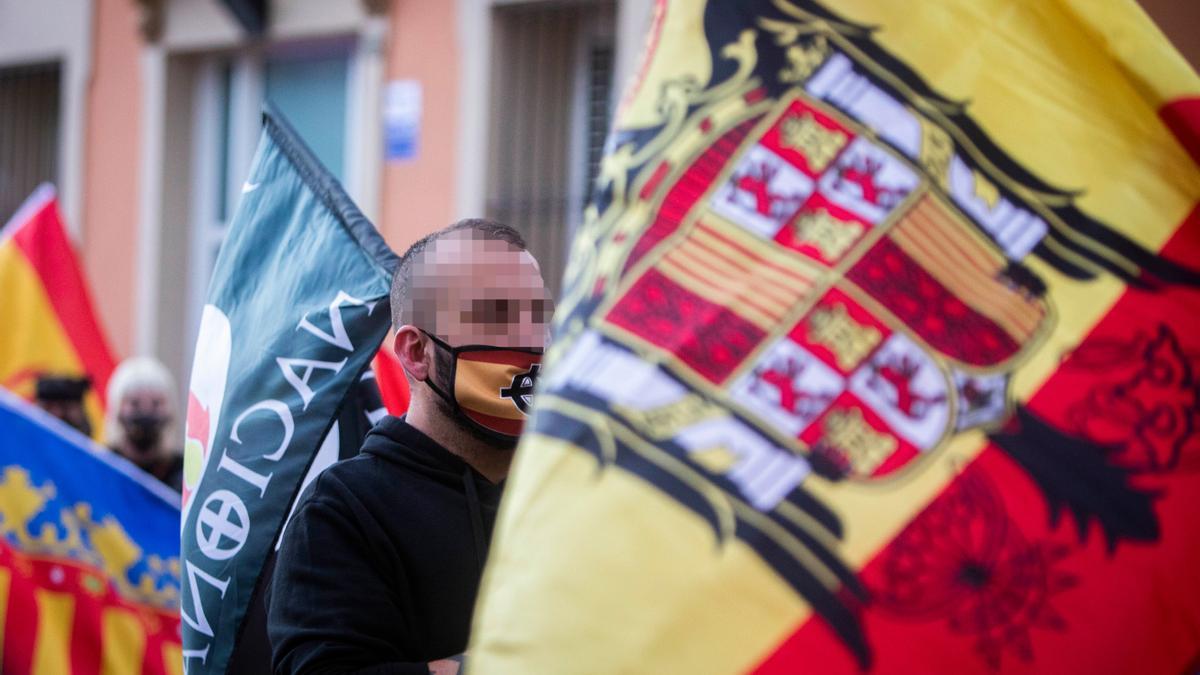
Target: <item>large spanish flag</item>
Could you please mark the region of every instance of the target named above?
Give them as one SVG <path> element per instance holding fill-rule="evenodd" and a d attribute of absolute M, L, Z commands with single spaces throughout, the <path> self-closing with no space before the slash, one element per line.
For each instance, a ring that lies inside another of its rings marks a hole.
<path fill-rule="evenodd" d="M 37 377 L 42 374 L 91 377 L 93 386 L 85 401 L 95 438 L 102 438 L 104 396 L 108 380 L 114 368 L 114 358 L 93 307 L 89 288 L 59 215 L 55 190 L 50 185 L 42 185 L 0 231 L 0 303 L 6 323 L 0 334 L 0 386 L 32 399 Z"/>
<path fill-rule="evenodd" d="M 666 0 L 658 2 L 645 60 L 618 114 L 592 208 L 574 246 L 533 418 L 515 460 L 475 617 L 470 665 L 478 673 L 1184 672 L 1200 655 L 1200 219 L 1200 80 L 1132 0 Z"/>

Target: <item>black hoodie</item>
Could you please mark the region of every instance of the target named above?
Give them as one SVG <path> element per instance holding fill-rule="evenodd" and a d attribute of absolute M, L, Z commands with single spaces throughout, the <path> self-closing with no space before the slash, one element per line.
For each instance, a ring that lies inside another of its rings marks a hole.
<path fill-rule="evenodd" d="M 386 417 L 368 434 L 360 455 L 329 467 L 311 486 L 285 532 L 270 590 L 268 625 L 275 673 L 428 673 L 425 663 L 465 652 L 473 607 L 500 494 L 500 486 L 490 483 L 467 464 L 400 418 Z"/>

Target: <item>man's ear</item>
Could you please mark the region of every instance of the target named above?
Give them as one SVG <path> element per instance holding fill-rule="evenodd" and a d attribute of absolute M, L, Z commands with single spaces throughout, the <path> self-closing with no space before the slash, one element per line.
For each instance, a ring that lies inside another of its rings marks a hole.
<path fill-rule="evenodd" d="M 420 330 L 410 325 L 404 325 L 397 329 L 393 347 L 393 351 L 407 374 L 417 381 L 425 381 L 429 376 L 429 363 L 426 357 L 426 350 L 424 337 Z"/>

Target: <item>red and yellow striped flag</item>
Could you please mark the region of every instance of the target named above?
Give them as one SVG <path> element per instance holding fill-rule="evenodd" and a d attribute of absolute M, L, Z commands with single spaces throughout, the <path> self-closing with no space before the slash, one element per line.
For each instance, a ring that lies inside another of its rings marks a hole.
<path fill-rule="evenodd" d="M 477 673 L 673 673 L 1184 672 L 1200 653 L 1200 377 L 1200 80 L 1132 0 L 662 0 L 657 5 L 645 61 L 615 123 L 591 210 L 572 250 L 551 351 L 505 496 L 476 614 L 468 665 Z"/>
<path fill-rule="evenodd" d="M 37 377 L 43 374 L 92 378 L 92 388 L 85 398 L 85 405 L 96 440 L 102 437 L 104 398 L 109 378 L 114 368 L 114 359 L 104 332 L 93 309 L 90 290 L 61 221 L 54 188 L 44 184 L 25 203 L 0 231 L 0 304 L 7 322 L 0 334 L 0 386 L 32 400 Z"/>

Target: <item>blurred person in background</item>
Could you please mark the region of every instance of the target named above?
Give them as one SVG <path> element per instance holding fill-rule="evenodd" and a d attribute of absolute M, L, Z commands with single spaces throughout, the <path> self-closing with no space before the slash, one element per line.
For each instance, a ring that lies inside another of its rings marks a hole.
<path fill-rule="evenodd" d="M 90 378 L 41 374 L 36 381 L 35 402 L 37 406 L 90 438 L 93 431 L 84 406 L 84 398 L 91 387 Z"/>
<path fill-rule="evenodd" d="M 174 424 L 177 414 L 174 380 L 164 365 L 151 357 L 135 357 L 123 361 L 114 372 L 108 387 L 108 408 L 105 427 L 106 445 L 112 450 L 178 492 L 182 489 L 183 454 L 171 444 L 175 439 Z"/>

